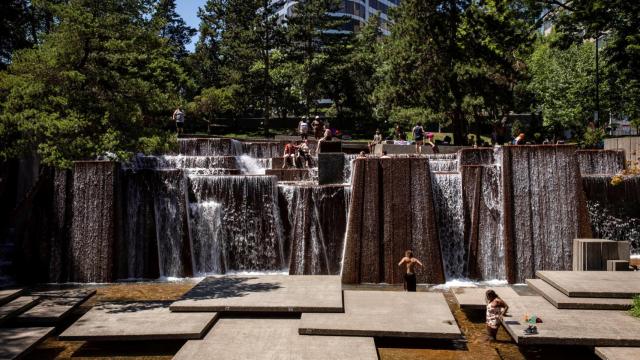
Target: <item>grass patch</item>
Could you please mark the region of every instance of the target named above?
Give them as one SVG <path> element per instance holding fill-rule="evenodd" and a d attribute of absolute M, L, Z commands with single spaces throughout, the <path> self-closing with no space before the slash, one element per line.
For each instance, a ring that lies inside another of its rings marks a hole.
<path fill-rule="evenodd" d="M 633 299 L 633 306 L 630 311 L 631 315 L 635 317 L 639 317 L 640 319 L 640 294 L 638 295 L 636 295 Z"/>

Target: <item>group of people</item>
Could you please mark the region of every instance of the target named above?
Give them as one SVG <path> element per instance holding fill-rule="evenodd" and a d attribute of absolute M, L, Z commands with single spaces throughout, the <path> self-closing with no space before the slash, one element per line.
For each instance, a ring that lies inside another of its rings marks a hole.
<path fill-rule="evenodd" d="M 311 158 L 310 149 L 308 145 L 308 139 L 304 139 L 300 144 L 296 145 L 292 140 L 284 146 L 283 163 L 282 168 L 284 169 L 290 167 L 297 167 L 296 163 L 297 164 L 301 164 L 302 167 L 311 168 Z"/>
<path fill-rule="evenodd" d="M 429 145 L 431 148 L 433 153 L 439 153 L 438 147 L 434 141 L 434 134 L 430 132 L 426 132 L 419 122 L 412 130 L 413 139 L 416 147 L 416 153 L 421 154 L 423 145 Z M 397 123 L 394 131 L 393 140 L 400 142 L 407 142 L 407 135 Z M 376 145 L 383 143 L 383 137 L 379 129 L 376 130 L 373 140 L 368 145 L 370 153 L 373 153 Z"/>
<path fill-rule="evenodd" d="M 501 319 L 506 315 L 509 308 L 505 301 L 500 298 L 494 290 L 487 290 L 485 294 L 486 306 L 486 328 L 487 334 L 490 340 L 495 340 L 501 323 Z M 407 250 L 404 257 L 400 261 L 398 264 L 399 268 L 404 266 L 403 276 L 404 280 L 404 291 L 415 292 L 417 287 L 416 269 L 424 266 L 421 261 L 414 257 L 412 250 Z"/>
<path fill-rule="evenodd" d="M 329 127 L 329 122 L 326 118 L 324 121 L 318 116 L 315 117 L 313 121 L 309 124 L 307 116 L 303 116 L 298 125 L 298 133 L 303 141 L 307 139 L 311 132 L 316 140 L 319 140 L 327 136 L 326 135 L 327 131 L 332 133 Z"/>

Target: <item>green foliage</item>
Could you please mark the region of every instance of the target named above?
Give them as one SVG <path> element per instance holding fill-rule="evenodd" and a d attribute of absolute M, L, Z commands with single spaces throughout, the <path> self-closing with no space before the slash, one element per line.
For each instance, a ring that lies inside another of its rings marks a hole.
<path fill-rule="evenodd" d="M 554 38 L 542 38 L 538 41 L 528 63 L 532 78 L 528 89 L 534 94 L 537 104 L 534 110 L 541 111 L 545 126 L 568 129 L 578 129 L 583 127 L 593 116 L 595 109 L 594 97 L 595 91 L 595 45 L 590 42 L 572 45 L 566 49 L 561 49 L 550 46 Z"/>
<path fill-rule="evenodd" d="M 640 295 L 636 295 L 633 299 L 633 306 L 630 311 L 631 315 L 635 317 L 639 317 L 640 319 Z"/>
<path fill-rule="evenodd" d="M 165 149 L 167 136 L 163 130 L 169 123 L 172 107 L 180 101 L 178 94 L 191 84 L 182 69 L 174 60 L 171 47 L 167 47 L 150 18 L 146 4 L 140 1 L 106 1 L 72 0 L 67 3 L 51 7 L 57 24 L 37 47 L 16 52 L 7 73 L 0 77 L 0 100 L 2 107 L 0 118 L 0 158 L 18 157 L 22 154 L 36 150 L 45 164 L 66 167 L 72 160 L 87 159 L 109 152 L 124 158 L 135 152 Z"/>
<path fill-rule="evenodd" d="M 423 126 L 430 123 L 439 123 L 443 118 L 443 114 L 434 114 L 430 109 L 424 108 L 395 108 L 391 113 L 389 117 L 389 122 L 392 124 L 398 124 L 405 129 L 409 129 L 419 123 L 423 125 Z"/>
<path fill-rule="evenodd" d="M 582 142 L 582 146 L 586 148 L 599 148 L 602 143 L 604 139 L 605 133 L 604 129 L 592 127 L 590 126 L 586 128 L 586 129 L 583 135 Z"/>

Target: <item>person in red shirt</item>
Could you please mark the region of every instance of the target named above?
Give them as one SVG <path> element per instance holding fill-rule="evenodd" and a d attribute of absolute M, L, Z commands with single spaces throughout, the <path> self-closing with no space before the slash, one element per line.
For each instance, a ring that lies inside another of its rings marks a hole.
<path fill-rule="evenodd" d="M 297 146 L 294 145 L 293 141 L 290 141 L 289 143 L 285 145 L 283 158 L 283 164 L 282 168 L 285 169 L 288 165 L 290 159 L 292 166 L 295 166 L 295 157 Z"/>

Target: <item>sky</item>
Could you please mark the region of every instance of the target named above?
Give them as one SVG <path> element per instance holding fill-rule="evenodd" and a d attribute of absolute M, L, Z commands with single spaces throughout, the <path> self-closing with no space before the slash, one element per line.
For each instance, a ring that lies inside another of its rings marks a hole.
<path fill-rule="evenodd" d="M 207 0 L 176 0 L 176 9 L 178 13 L 185 21 L 188 25 L 198 30 L 199 24 L 199 19 L 197 15 L 198 7 L 203 6 Z M 197 33 L 192 39 L 191 43 L 187 45 L 187 50 L 192 52 L 194 50 L 195 44 L 198 38 Z"/>

